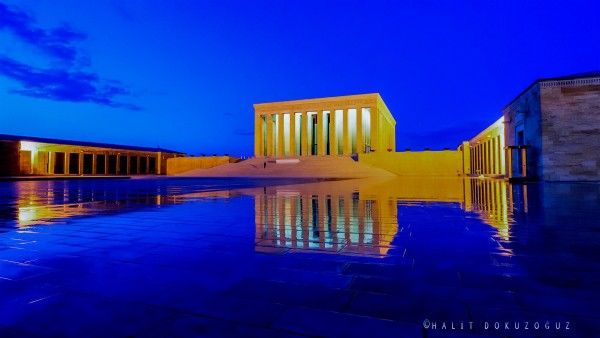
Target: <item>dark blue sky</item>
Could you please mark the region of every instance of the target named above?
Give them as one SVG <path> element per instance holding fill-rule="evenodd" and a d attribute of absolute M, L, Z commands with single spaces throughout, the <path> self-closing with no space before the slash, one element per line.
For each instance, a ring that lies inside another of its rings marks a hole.
<path fill-rule="evenodd" d="M 446 1 L 180 1 L 66 1 L 48 0 L 0 1 L 0 133 L 165 147 L 195 154 L 208 153 L 252 154 L 253 103 L 372 92 L 380 92 L 397 121 L 397 149 L 453 148 L 499 118 L 501 108 L 536 78 L 558 76 L 600 69 L 600 33 L 598 1 Z"/>

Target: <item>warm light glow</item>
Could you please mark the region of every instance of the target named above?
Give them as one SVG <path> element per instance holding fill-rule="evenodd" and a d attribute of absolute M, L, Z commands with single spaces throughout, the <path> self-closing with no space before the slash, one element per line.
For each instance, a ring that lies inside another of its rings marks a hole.
<path fill-rule="evenodd" d="M 351 153 L 357 153 L 357 148 L 356 150 L 357 144 L 356 140 L 357 130 L 357 110 L 355 109 L 349 109 L 348 112 L 348 122 L 349 134 L 351 142 Z"/>
<path fill-rule="evenodd" d="M 38 149 L 39 143 L 36 142 L 22 141 L 20 143 L 20 150 L 25 151 L 37 151 Z"/>

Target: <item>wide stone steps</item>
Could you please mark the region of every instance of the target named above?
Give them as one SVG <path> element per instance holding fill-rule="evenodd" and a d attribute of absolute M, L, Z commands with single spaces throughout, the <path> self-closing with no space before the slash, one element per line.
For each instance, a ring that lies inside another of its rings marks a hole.
<path fill-rule="evenodd" d="M 354 161 L 350 157 L 342 156 L 308 156 L 306 157 L 268 158 L 254 158 L 236 163 L 225 164 L 220 166 L 207 169 L 197 169 L 180 174 L 177 176 L 202 177 L 293 177 L 334 178 L 390 177 L 395 175 L 385 170 Z M 285 161 L 277 162 L 277 159 Z"/>

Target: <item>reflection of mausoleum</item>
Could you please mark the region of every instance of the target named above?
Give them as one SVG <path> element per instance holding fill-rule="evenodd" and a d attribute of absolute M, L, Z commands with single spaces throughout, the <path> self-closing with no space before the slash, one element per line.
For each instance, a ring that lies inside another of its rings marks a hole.
<path fill-rule="evenodd" d="M 365 255 L 386 255 L 392 246 L 392 242 L 402 225 L 402 217 L 398 213 L 398 208 L 411 206 L 413 201 L 418 203 L 437 202 L 452 203 L 458 205 L 467 212 L 472 212 L 482 221 L 496 230 L 499 239 L 510 239 L 512 219 L 516 213 L 528 213 L 527 186 L 511 184 L 501 180 L 482 180 L 466 178 L 425 179 L 419 180 L 395 179 L 372 179 L 271 187 L 247 190 L 255 199 L 256 251 L 269 251 L 275 248 L 298 251 L 314 250 L 320 252 L 334 252 Z"/>
<path fill-rule="evenodd" d="M 266 194 L 255 194 L 256 250 L 269 247 L 282 247 L 296 249 L 308 249 L 337 252 L 381 255 L 387 253 L 391 241 L 398 230 L 396 200 L 372 198 L 362 199 L 357 191 L 339 194 L 291 188 L 278 187 Z"/>

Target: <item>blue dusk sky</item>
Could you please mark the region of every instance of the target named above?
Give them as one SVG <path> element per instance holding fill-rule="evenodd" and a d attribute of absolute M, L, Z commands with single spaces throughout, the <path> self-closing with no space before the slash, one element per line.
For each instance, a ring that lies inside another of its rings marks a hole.
<path fill-rule="evenodd" d="M 375 92 L 380 93 L 397 120 L 397 149 L 453 148 L 499 118 L 501 108 L 535 79 L 600 70 L 599 1 L 323 1 L 126 1 L 0 0 L 0 133 L 161 147 L 197 154 L 218 154 L 250 155 L 253 151 L 253 103 Z"/>

